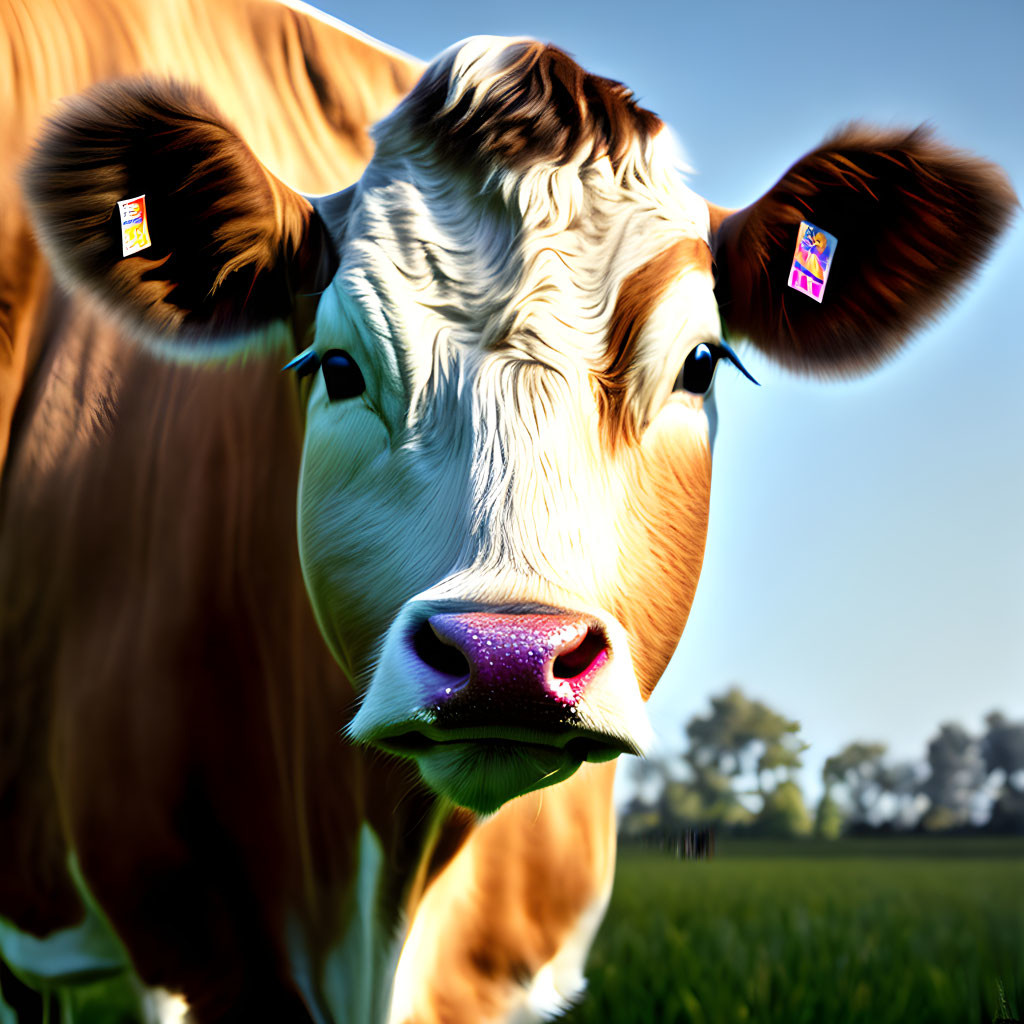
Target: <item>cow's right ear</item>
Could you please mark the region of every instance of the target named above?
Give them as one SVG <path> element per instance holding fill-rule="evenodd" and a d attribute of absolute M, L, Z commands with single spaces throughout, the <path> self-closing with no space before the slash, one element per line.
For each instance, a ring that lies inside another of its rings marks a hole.
<path fill-rule="evenodd" d="M 23 183 L 43 246 L 65 284 L 87 290 L 139 334 L 187 344 L 201 340 L 203 353 L 236 351 L 256 330 L 292 317 L 303 296 L 316 295 L 329 283 L 338 261 L 328 228 L 311 202 L 273 176 L 199 89 L 173 82 L 140 79 L 103 84 L 71 100 L 49 121 L 25 169 Z M 123 224 L 118 202 L 144 196 L 150 244 L 136 254 L 123 255 Z"/>

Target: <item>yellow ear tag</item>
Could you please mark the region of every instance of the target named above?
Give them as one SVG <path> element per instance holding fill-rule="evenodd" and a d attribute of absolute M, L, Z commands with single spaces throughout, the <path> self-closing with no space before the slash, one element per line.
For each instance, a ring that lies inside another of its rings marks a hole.
<path fill-rule="evenodd" d="M 122 256 L 126 257 L 134 254 L 152 245 L 148 227 L 145 196 L 141 195 L 135 198 L 118 201 L 121 224 L 122 246 Z"/>

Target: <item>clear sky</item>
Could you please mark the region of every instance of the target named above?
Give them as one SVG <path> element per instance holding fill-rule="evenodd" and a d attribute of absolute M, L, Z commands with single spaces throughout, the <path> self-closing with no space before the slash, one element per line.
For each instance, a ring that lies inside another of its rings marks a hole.
<path fill-rule="evenodd" d="M 649 706 L 664 749 L 678 748 L 683 722 L 731 682 L 801 722 L 808 750 L 802 783 L 816 797 L 822 760 L 853 738 L 884 740 L 897 757 L 919 757 L 941 721 L 958 720 L 975 730 L 993 707 L 1024 718 L 1024 339 L 1018 308 L 1024 292 L 1024 222 L 1019 218 L 977 280 L 938 324 L 918 335 L 903 356 L 869 377 L 839 385 L 789 378 L 748 349 L 743 358 L 763 387 L 720 371 L 716 386 L 721 424 L 715 449 L 711 523 L 703 575 L 684 640 Z M 929 122 L 949 141 L 1002 164 L 1019 193 L 1024 192 L 1024 4 L 1020 0 L 800 3 L 520 0 L 487 6 L 456 0 L 331 0 L 318 6 L 372 35 L 425 59 L 471 33 L 529 35 L 560 44 L 590 70 L 624 81 L 675 129 L 694 169 L 690 185 L 720 205 L 744 206 L 762 193 L 793 161 L 837 125 L 853 118 L 900 126 Z"/>

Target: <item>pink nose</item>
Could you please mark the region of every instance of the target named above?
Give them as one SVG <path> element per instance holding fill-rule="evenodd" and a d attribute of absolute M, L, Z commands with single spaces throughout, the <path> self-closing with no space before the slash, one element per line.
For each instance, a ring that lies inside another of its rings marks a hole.
<path fill-rule="evenodd" d="M 447 704 L 450 711 L 479 711 L 496 718 L 510 712 L 515 719 L 542 704 L 564 712 L 574 707 L 584 689 L 610 660 L 605 633 L 591 619 L 571 614 L 519 614 L 470 612 L 433 614 L 413 639 L 419 659 L 433 670 L 430 697 L 439 710 Z"/>

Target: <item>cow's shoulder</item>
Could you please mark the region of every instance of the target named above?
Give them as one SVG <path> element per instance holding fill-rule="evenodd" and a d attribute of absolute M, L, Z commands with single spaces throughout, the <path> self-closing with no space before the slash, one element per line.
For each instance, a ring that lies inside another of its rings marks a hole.
<path fill-rule="evenodd" d="M 0 98 L 0 508 L 0 834 L 19 836 L 17 847 L 7 846 L 0 898 L 6 916 L 37 932 L 73 923 L 82 908 L 66 874 L 65 829 L 49 757 L 55 729 L 86 743 L 69 692 L 99 710 L 115 703 L 116 686 L 151 677 L 142 654 L 174 649 L 175 631 L 189 633 L 194 652 L 204 643 L 223 650 L 225 635 L 245 654 L 243 636 L 263 635 L 269 655 L 255 658 L 265 685 L 299 672 L 314 694 L 335 705 L 349 700 L 344 681 L 318 641 L 292 547 L 280 542 L 293 528 L 299 418 L 295 395 L 278 387 L 277 362 L 212 373 L 166 364 L 142 351 L 98 311 L 58 287 L 28 224 L 19 177 L 44 123 L 66 98 L 105 80 L 147 74 L 197 85 L 214 98 L 261 158 L 297 187 L 312 192 L 333 190 L 357 178 L 370 152 L 369 125 L 392 107 L 419 75 L 419 63 L 299 4 L 288 6 L 261 0 L 172 0 L 148 6 L 125 0 L 72 5 L 46 0 L 28 5 L 1 0 Z M 261 570 L 239 601 L 229 557 L 239 543 L 255 545 Z M 217 562 L 221 584 L 189 588 L 190 571 Z M 230 693 L 254 681 L 239 670 L 230 676 Z M 210 590 L 228 610 L 219 618 L 210 612 Z M 325 710 L 304 705 L 296 715 L 322 719 Z M 124 592 L 141 596 L 126 615 Z M 81 686 L 81 665 L 89 665 L 89 687 Z"/>
<path fill-rule="evenodd" d="M 11 108 L 5 112 L 3 159 L 19 161 L 56 101 L 101 81 L 140 74 L 165 75 L 202 85 L 242 130 L 262 157 L 297 149 L 317 159 L 303 162 L 302 172 L 317 180 L 293 182 L 306 191 L 324 191 L 339 188 L 339 175 L 355 178 L 370 154 L 367 127 L 390 110 L 423 70 L 420 62 L 302 4 L 287 5 L 266 0 L 168 0 L 158 5 L 141 6 L 129 0 L 69 6 L 56 0 L 41 0 L 31 5 L 0 3 L 0 26 L 11 43 L 0 56 L 0 84 Z"/>

